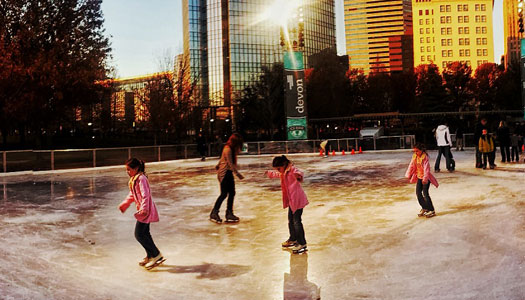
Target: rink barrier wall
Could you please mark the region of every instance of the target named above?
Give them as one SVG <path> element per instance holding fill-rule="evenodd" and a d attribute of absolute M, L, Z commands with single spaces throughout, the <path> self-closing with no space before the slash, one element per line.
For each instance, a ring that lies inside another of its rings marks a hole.
<path fill-rule="evenodd" d="M 46 171 L 123 165 L 128 158 L 136 157 L 148 162 L 155 162 L 194 158 L 200 157 L 196 144 L 188 144 L 184 145 L 167 145 L 112 148 L 76 149 L 54 150 L 36 150 L 2 151 L 2 156 L 0 169 L 4 173 L 30 171 Z M 357 153 L 360 147 L 363 151 L 380 150 L 411 149 L 415 143 L 415 135 L 401 135 L 399 136 L 385 136 L 379 137 L 332 139 L 328 139 L 327 149 L 331 155 L 333 150 L 339 153 L 344 150 L 349 155 L 352 149 Z M 272 141 L 248 142 L 246 151 L 242 154 L 259 155 L 272 154 L 319 153 L 320 143 L 324 140 L 300 140 L 296 141 Z M 221 149 L 218 144 L 208 144 L 207 157 L 218 157 Z M 472 134 L 465 134 L 465 146 L 472 146 Z M 455 141 L 453 134 L 451 139 Z"/>

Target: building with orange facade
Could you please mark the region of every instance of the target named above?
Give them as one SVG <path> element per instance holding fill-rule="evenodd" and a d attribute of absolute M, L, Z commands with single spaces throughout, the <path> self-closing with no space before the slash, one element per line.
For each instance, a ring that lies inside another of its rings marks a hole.
<path fill-rule="evenodd" d="M 504 28 L 504 61 L 506 69 L 510 64 L 519 62 L 520 56 L 520 39 L 524 34 L 519 32 L 519 9 L 523 10 L 524 2 L 523 0 L 503 0 Z"/>
<path fill-rule="evenodd" d="M 411 0 L 381 0 L 377 1 L 357 0 L 344 0 L 344 8 L 346 47 L 350 68 L 362 69 L 366 75 L 372 72 L 387 72 L 408 70 L 413 67 L 412 24 L 412 17 Z"/>
<path fill-rule="evenodd" d="M 458 61 L 471 66 L 473 70 L 482 64 L 494 61 L 493 30 L 493 23 L 492 18 L 493 0 L 413 0 L 412 4 L 414 23 L 414 61 L 415 65 L 434 63 L 443 70 L 450 62 Z"/>

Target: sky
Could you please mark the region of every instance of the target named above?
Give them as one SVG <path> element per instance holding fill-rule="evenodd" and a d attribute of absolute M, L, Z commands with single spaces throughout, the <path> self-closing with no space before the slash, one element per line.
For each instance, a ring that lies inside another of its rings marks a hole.
<path fill-rule="evenodd" d="M 142 75 L 158 72 L 162 69 L 160 61 L 168 54 L 175 55 L 183 52 L 182 0 L 104 0 L 102 6 L 105 22 L 106 35 L 110 38 L 112 45 L 112 58 L 111 65 L 116 69 L 115 77 L 126 77 Z M 503 23 L 502 0 L 496 0 L 494 8 L 494 62 L 499 63 L 504 50 L 503 37 Z M 345 43 L 343 5 L 343 0 L 336 0 L 336 22 L 337 48 L 338 54 L 345 54 Z"/>

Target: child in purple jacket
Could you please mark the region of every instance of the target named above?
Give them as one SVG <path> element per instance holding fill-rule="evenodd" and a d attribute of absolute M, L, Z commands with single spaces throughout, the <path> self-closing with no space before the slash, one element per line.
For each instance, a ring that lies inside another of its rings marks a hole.
<path fill-rule="evenodd" d="M 288 213 L 288 224 L 290 236 L 289 236 L 288 240 L 282 243 L 282 247 L 287 248 L 292 247 L 293 253 L 302 253 L 308 250 L 301 218 L 303 209 L 308 203 L 306 195 L 301 187 L 301 183 L 303 180 L 303 172 L 298 169 L 288 160 L 286 156 L 282 155 L 274 158 L 272 164 L 273 168 L 277 171 L 266 171 L 265 174 L 268 178 L 280 178 L 281 184 L 283 204 L 283 208 L 289 208 Z"/>
<path fill-rule="evenodd" d="M 123 214 L 134 201 L 137 211 L 134 215 L 137 220 L 135 230 L 135 237 L 139 243 L 143 246 L 146 251 L 146 257 L 138 264 L 148 269 L 152 269 L 165 260 L 153 241 L 150 232 L 150 223 L 159 221 L 158 213 L 155 204 L 152 199 L 148 179 L 145 173 L 145 163 L 141 160 L 135 158 L 131 158 L 125 163 L 126 171 L 130 178 L 129 183 L 130 192 L 125 200 L 118 207 Z"/>

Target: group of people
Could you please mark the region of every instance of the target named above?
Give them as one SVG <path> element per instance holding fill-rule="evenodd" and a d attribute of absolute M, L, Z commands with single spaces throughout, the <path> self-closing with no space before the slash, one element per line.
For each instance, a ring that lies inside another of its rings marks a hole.
<path fill-rule="evenodd" d="M 135 238 L 142 245 L 146 252 L 146 256 L 138 264 L 150 270 L 162 263 L 165 259 L 153 241 L 150 231 L 150 223 L 159 221 L 159 215 L 155 204 L 151 196 L 148 178 L 145 172 L 145 162 L 136 158 L 130 158 L 125 164 L 127 174 L 130 178 L 128 184 L 130 192 L 126 198 L 118 207 L 123 214 L 133 202 L 137 208 L 134 216 L 136 220 L 135 231 Z M 283 208 L 288 208 L 288 218 L 289 238 L 281 244 L 283 248 L 291 248 L 293 253 L 299 254 L 308 250 L 302 220 L 303 209 L 308 203 L 307 197 L 301 185 L 303 181 L 303 172 L 297 168 L 293 164 L 285 155 L 274 157 L 272 163 L 273 171 L 266 171 L 263 175 L 269 178 L 280 178 L 282 191 Z M 227 205 L 225 217 L 226 222 L 238 222 L 239 218 L 233 214 L 233 208 L 235 193 L 235 187 L 234 174 L 241 180 L 245 177 L 239 172 L 237 164 L 237 157 L 243 147 L 243 140 L 240 134 L 234 133 L 230 137 L 222 150 L 221 156 L 215 168 L 220 186 L 220 194 L 215 202 L 209 217 L 212 222 L 223 223 L 218 213 L 223 202 L 227 197 Z"/>
<path fill-rule="evenodd" d="M 495 168 L 496 145 L 495 141 L 499 142 L 502 163 L 518 162 L 525 133 L 525 127 L 521 124 L 517 124 L 512 130 L 507 126 L 505 121 L 500 121 L 496 133 L 496 137 L 489 133 L 489 129 L 487 125 L 487 120 L 483 118 L 475 129 L 474 135 L 476 149 L 476 168 L 480 168 L 487 169 L 487 163 L 491 169 Z"/>
<path fill-rule="evenodd" d="M 150 270 L 164 261 L 164 257 L 154 243 L 150 233 L 150 223 L 159 221 L 157 209 L 151 197 L 149 183 L 146 175 L 144 162 L 135 158 L 130 158 L 125 164 L 127 173 L 130 179 L 128 184 L 130 191 L 126 199 L 118 206 L 122 213 L 134 202 L 137 210 L 134 215 L 137 221 L 135 228 L 135 238 L 144 248 L 147 256 L 138 264 Z M 294 253 L 302 253 L 308 250 L 302 220 L 303 209 L 308 203 L 307 197 L 301 185 L 304 175 L 286 156 L 275 156 L 271 164 L 274 170 L 265 172 L 264 176 L 271 178 L 279 178 L 281 183 L 283 208 L 288 208 L 288 220 L 289 238 L 281 244 L 283 248 L 291 248 Z M 220 194 L 216 200 L 209 216 L 210 220 L 217 223 L 223 222 L 219 214 L 222 203 L 227 197 L 227 204 L 225 216 L 225 222 L 238 222 L 239 218 L 233 212 L 234 197 L 236 193 L 234 176 L 241 180 L 245 177 L 238 170 L 237 157 L 243 147 L 243 140 L 240 134 L 234 132 L 222 148 L 221 156 L 215 168 L 220 187 Z M 432 175 L 428 156 L 425 145 L 421 143 L 414 145 L 412 158 L 405 175 L 412 183 L 416 183 L 416 196 L 421 208 L 418 217 L 432 218 L 436 213 L 429 192 L 430 185 L 439 186 L 437 179 Z M 490 169 L 494 168 L 495 150 L 494 138 L 488 133 L 487 120 L 482 118 L 480 122 L 476 127 L 474 136 L 476 149 L 476 167 L 486 169 L 488 161 Z M 512 134 L 501 120 L 496 135 L 500 145 L 502 162 L 519 161 L 520 140 L 523 141 L 523 137 L 516 128 Z M 455 163 L 451 153 L 452 141 L 448 126 L 444 124 L 438 126 L 435 130 L 435 136 L 438 148 L 438 152 L 434 167 L 434 172 L 440 172 L 441 155 L 445 157 L 447 171 L 451 172 L 455 171 Z M 457 148 L 463 150 L 463 136 L 459 136 L 461 140 Z M 201 135 L 198 139 L 203 140 Z"/>

